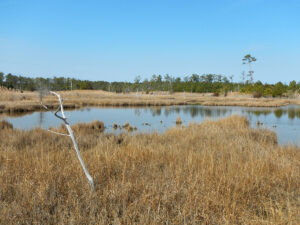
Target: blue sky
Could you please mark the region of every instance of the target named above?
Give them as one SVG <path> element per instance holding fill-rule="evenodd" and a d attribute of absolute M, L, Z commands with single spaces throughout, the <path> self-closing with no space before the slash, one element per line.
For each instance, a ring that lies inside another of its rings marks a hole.
<path fill-rule="evenodd" d="M 122 81 L 132 81 L 138 74 L 143 78 L 150 78 L 152 74 L 168 74 L 178 77 L 189 76 L 193 73 L 201 74 L 208 73 L 213 73 L 225 75 L 234 75 L 234 80 L 239 82 L 242 70 L 247 70 L 246 66 L 241 64 L 244 55 L 249 53 L 258 59 L 253 66 L 255 80 L 272 83 L 279 81 L 288 82 L 292 80 L 300 81 L 300 0 L 200 0 L 196 1 L 188 0 L 150 0 L 146 1 L 116 0 L 99 1 L 85 0 L 0 0 L 1 17 L 0 22 L 0 71 L 32 77 L 41 76 L 45 77 L 64 76 L 93 80 Z"/>

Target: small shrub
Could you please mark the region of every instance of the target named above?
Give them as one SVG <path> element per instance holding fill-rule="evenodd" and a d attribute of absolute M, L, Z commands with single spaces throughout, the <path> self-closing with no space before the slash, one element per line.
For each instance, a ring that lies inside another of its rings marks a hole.
<path fill-rule="evenodd" d="M 4 120 L 2 121 L 0 121 L 0 130 L 9 129 L 13 129 L 13 125 L 10 123 Z"/>
<path fill-rule="evenodd" d="M 224 91 L 224 97 L 227 97 L 228 94 L 228 90 L 226 88 Z"/>
<path fill-rule="evenodd" d="M 262 97 L 262 93 L 258 92 L 253 92 L 253 98 L 261 98 Z"/>
<path fill-rule="evenodd" d="M 177 125 L 181 125 L 182 123 L 182 121 L 180 117 L 177 117 L 176 119 L 176 123 Z"/>
<path fill-rule="evenodd" d="M 264 91 L 264 96 L 267 97 L 272 97 L 273 90 L 271 89 L 273 88 L 267 87 Z"/>
<path fill-rule="evenodd" d="M 99 130 L 97 131 L 103 132 L 104 130 L 104 123 L 101 121 L 94 121 L 90 124 L 89 128 L 90 126 L 90 129 L 95 130 Z"/>
<path fill-rule="evenodd" d="M 104 125 L 105 124 L 101 121 L 98 121 L 96 120 L 89 123 L 79 123 L 71 126 L 75 133 L 76 132 L 80 131 L 85 133 L 89 133 L 97 131 L 98 132 L 103 132 L 105 128 Z M 67 132 L 65 126 L 63 125 L 57 130 L 60 132 L 65 133 Z"/>
<path fill-rule="evenodd" d="M 121 127 L 126 128 L 130 127 L 130 124 L 127 122 Z"/>

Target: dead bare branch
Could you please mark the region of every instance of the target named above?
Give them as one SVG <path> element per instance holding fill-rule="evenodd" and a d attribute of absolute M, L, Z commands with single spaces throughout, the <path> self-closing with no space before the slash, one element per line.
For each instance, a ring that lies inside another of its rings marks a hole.
<path fill-rule="evenodd" d="M 47 131 L 48 131 L 55 134 L 65 136 L 69 136 L 70 138 L 70 135 L 69 134 L 65 134 L 53 131 L 48 129 Z"/>
<path fill-rule="evenodd" d="M 89 173 L 86 167 L 82 158 L 78 147 L 74 136 L 73 130 L 72 130 L 70 125 L 67 120 L 66 116 L 65 116 L 62 102 L 63 102 L 59 94 L 55 93 L 57 92 L 50 91 L 50 93 L 54 95 L 58 98 L 59 104 L 59 105 L 58 109 L 54 112 L 52 112 L 55 116 L 63 121 L 67 129 L 69 134 L 64 134 L 57 132 L 49 130 L 48 131 L 59 135 L 68 136 L 71 138 L 74 147 L 78 158 L 86 176 L 90 184 L 91 190 L 94 191 L 94 183 L 93 179 Z M 42 104 L 42 101 L 41 104 L 45 109 L 49 111 L 48 107 Z M 61 112 L 61 116 L 59 115 L 58 114 L 59 110 Z"/>

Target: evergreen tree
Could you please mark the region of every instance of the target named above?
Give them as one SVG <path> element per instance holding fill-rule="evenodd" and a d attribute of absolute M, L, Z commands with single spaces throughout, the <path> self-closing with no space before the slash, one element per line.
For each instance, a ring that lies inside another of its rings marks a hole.
<path fill-rule="evenodd" d="M 251 83 L 253 83 L 253 76 L 254 70 L 253 72 L 251 63 L 255 62 L 256 61 L 258 60 L 254 57 L 253 58 L 250 54 L 246 54 L 248 55 L 245 55 L 243 59 L 242 58 L 243 64 L 248 64 L 249 66 L 249 70 L 248 75 L 250 84 Z"/>

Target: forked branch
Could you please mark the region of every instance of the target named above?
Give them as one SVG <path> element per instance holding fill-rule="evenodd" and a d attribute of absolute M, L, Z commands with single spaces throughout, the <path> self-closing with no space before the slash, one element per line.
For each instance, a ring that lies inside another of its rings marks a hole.
<path fill-rule="evenodd" d="M 82 158 L 78 147 L 75 139 L 74 134 L 70 126 L 64 113 L 63 104 L 62 105 L 62 100 L 59 94 L 55 93 L 57 92 L 50 91 L 50 93 L 54 95 L 58 98 L 59 104 L 59 105 L 58 109 L 54 112 L 52 112 L 57 118 L 63 121 L 67 129 L 69 134 L 64 134 L 57 132 L 49 130 L 48 131 L 58 135 L 69 136 L 71 139 L 76 152 L 78 158 L 86 176 L 90 184 L 92 191 L 94 191 L 94 183 L 93 179 L 89 173 L 86 167 Z M 45 106 L 41 101 L 41 105 L 47 110 L 50 111 L 47 106 Z M 59 110 L 61 112 L 61 116 L 59 115 L 58 114 Z"/>

